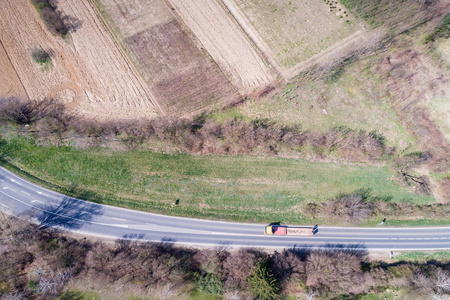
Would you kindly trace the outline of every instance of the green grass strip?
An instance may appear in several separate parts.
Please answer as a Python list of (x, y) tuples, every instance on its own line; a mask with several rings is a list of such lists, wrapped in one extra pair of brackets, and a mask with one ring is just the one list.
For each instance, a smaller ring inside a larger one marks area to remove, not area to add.
[[(113, 152), (103, 148), (81, 150), (70, 147), (49, 147), (37, 146), (33, 141), (22, 138), (11, 138), (8, 144), (8, 154), (3, 164), (31, 180), (55, 190), (87, 200), (145, 211), (151, 211), (174, 215), (252, 222), (263, 222), (278, 221), (290, 223), (306, 223), (314, 221), (301, 215), (301, 206), (307, 201), (324, 201), (341, 193), (349, 193), (359, 189), (370, 189), (373, 196), (381, 197), (390, 201), (424, 204), (434, 202), (433, 197), (414, 194), (394, 181), (390, 170), (386, 167), (346, 165), (327, 163), (308, 162), (303, 160), (272, 157), (234, 156), (201, 156), (182, 154), (172, 155), (143, 151)], [(172, 206), (178, 200), (180, 204)], [(415, 222), (407, 221), (408, 225)]]

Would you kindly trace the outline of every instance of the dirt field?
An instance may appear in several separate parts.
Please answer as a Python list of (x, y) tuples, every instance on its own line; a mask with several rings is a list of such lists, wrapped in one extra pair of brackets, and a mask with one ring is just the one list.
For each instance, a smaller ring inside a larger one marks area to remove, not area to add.
[(129, 1), (121, 0), (102, 0), (96, 2), (109, 22), (115, 28), (115, 33), (121, 40), (145, 81), (147, 85), (156, 95), (159, 102), (169, 114), (178, 115), (184, 115), (195, 112), (201, 109), (232, 97), (236, 94), (236, 90), (218, 66), (213, 62), (189, 29), (183, 27), (163, 0), (140, 1), (136, 0)]
[(16, 72), (13, 67), (5, 50), (0, 39), (0, 97), (8, 98), (9, 97), (19, 97), (24, 99), (28, 99), (28, 97), (23, 86), (18, 77)]
[(274, 75), (264, 60), (245, 35), (239, 26), (219, 2), (215, 0), (211, 1), (191, 0), (193, 1), (177, 0), (168, 0), (174, 9), (195, 34), (215, 61), (227, 75), (236, 86), (249, 90), (256, 87), (267, 84), (274, 79)]
[[(64, 13), (78, 20), (81, 26), (65, 40), (51, 35), (42, 24), (36, 11), (28, 0), (3, 0), (0, 9), (0, 38), (7, 53), (27, 94), (32, 99), (40, 99), (56, 97), (75, 113), (92, 117), (103, 118), (113, 117), (118, 118), (155, 116), (157, 113), (152, 103), (151, 97), (142, 85), (97, 17), (94, 10), (87, 0), (80, 0), (75, 3), (69, 0), (58, 0), (58, 6)], [(31, 54), (40, 47), (50, 54), (53, 66), (46, 71), (33, 61)]]
[(247, 19), (241, 22), (251, 24), (255, 33), (253, 33), (255, 41), (262, 38), (263, 42), (259, 42), (259, 48), (266, 48), (262, 51), (268, 52), (281, 67), (285, 69), (293, 68), (298, 64), (309, 59), (350, 36), (361, 29), (349, 13), (343, 13), (347, 10), (339, 4), (334, 4), (330, 12), (330, 6), (321, 0), (312, 0), (308, 1), (298, 0), (289, 1), (279, 0), (224, 0), (229, 6), (238, 5), (235, 14), (239, 17), (240, 13)]

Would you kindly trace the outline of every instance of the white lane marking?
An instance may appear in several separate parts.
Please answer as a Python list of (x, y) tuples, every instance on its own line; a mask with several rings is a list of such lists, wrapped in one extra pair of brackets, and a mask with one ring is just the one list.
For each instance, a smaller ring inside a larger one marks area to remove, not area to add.
[(1, 206), (8, 208), (8, 206), (4, 204), (0, 203)]
[(128, 220), (114, 217), (111, 217), (109, 218), (121, 221), (126, 221)]
[(21, 192), (29, 196), (30, 196), (32, 195), (26, 192), (21, 190)]
[(38, 202), (42, 204), (46, 204), (44, 202), (37, 200), (32, 200), (31, 203)]
[(50, 197), (48, 195), (43, 193), (39, 191), (36, 192), (40, 195), (42, 195), (48, 197)]
[(0, 179), (1, 182), (4, 182), (4, 180), (2, 179)]
[(8, 189), (14, 192), (17, 192), (15, 190), (10, 188), (11, 187), (4, 187), (1, 189), (6, 190)]
[(10, 179), (11, 181), (19, 185), (23, 185), (17, 181), (13, 179)]

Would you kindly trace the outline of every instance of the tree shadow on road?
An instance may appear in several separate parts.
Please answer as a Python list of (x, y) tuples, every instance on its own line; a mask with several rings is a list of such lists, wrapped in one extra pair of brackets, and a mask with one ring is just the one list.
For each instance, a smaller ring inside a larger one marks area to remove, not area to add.
[(368, 252), (367, 248), (363, 243), (351, 244), (330, 243), (314, 245), (306, 245), (296, 244), (293, 248), (287, 249), (287, 251), (294, 252), (303, 259), (307, 257), (312, 251), (318, 251), (324, 253), (345, 253), (350, 254), (357, 257), (361, 259), (368, 257)]
[(33, 217), (37, 219), (40, 227), (62, 227), (68, 229), (80, 229), (83, 225), (92, 221), (95, 216), (103, 215), (102, 208), (99, 204), (88, 202), (65, 196), (61, 201), (56, 204), (52, 203), (41, 205), (37, 205), (30, 214)]

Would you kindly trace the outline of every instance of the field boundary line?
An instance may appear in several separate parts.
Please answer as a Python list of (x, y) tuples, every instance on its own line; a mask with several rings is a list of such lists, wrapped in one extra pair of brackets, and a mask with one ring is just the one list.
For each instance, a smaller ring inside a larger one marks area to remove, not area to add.
[(137, 79), (146, 95), (153, 105), (162, 115), (166, 117), (167, 113), (164, 108), (162, 108), (157, 100), (157, 97), (153, 93), (147, 86), (147, 85), (128, 56), (118, 40), (112, 29), (107, 21), (103, 16), (93, 1), (94, 0), (88, 0), (88, 2), (91, 6), (103, 25), (110, 35), (117, 48), (124, 59), (127, 65)]
[[(241, 91), (250, 91), (261, 86), (265, 86), (270, 84), (276, 79), (277, 75), (273, 67), (262, 54), (259, 48), (258, 49), (236, 20), (224, 6), (220, 1), (214, 0), (205, 1), (197, 0), (186, 1), (182, 0), (164, 0), (167, 6), (176, 14), (180, 17), (183, 24), (189, 28), (233, 84), (236, 87)], [(204, 12), (213, 14), (213, 20)]]
[(281, 66), (273, 59), (274, 54), (270, 48), (265, 42), (254, 27), (250, 24), (247, 18), (237, 5), (236, 3), (232, 2), (232, 0), (217, 0), (224, 10), (229, 13), (233, 20), (243, 33), (244, 35), (251, 44), (262, 58), (280, 78), (284, 79), (282, 74), (283, 70)]
[(329, 56), (352, 43), (360, 38), (366, 38), (366, 29), (358, 23), (361, 29), (347, 37), (309, 58), (288, 69), (283, 67), (274, 59), (275, 55), (272, 50), (248, 19), (245, 14), (233, 0), (217, 0), (227, 9), (239, 26), (261, 54), (265, 60), (267, 60), (279, 76), (286, 82), (298, 75), (301, 72), (313, 66)]
[[(239, 88), (234, 85), (232, 81), (227, 75), (227, 74), (212, 56), (202, 42), (188, 25), (184, 21), (180, 14), (176, 12), (177, 8), (168, 0), (162, 0), (171, 14), (175, 19), (178, 23), (183, 31), (188, 35), (189, 35), (194, 44), (197, 48), (200, 47), (199, 51), (205, 51), (212, 61), (214, 65), (218, 68), (230, 84), (237, 92), (240, 95), (242, 95), (239, 90)], [(192, 38), (192, 36), (195, 37), (196, 38)]]

